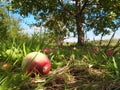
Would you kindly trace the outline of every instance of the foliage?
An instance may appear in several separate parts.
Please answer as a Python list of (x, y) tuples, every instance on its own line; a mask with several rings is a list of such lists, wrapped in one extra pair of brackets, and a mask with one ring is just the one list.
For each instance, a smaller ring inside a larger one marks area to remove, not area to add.
[[(34, 33), (31, 37), (20, 38), (20, 40), (16, 39), (10, 40), (0, 43), (0, 51), (1, 49), (0, 56), (0, 75), (1, 73), (0, 82), (0, 89), (13, 89), (11, 90), (27, 89), (29, 90), (31, 86), (33, 90), (34, 89), (37, 89), (47, 87), (48, 89), (50, 84), (51, 86), (49, 87), (54, 88), (51, 83), (54, 81), (54, 83), (58, 83), (57, 82), (53, 80), (62, 80), (59, 83), (65, 82), (61, 85), (65, 87), (63, 88), (69, 89), (79, 87), (79, 88), (89, 90), (91, 87), (91, 89), (95, 89), (103, 87), (105, 87), (109, 84), (108, 81), (113, 80), (119, 80), (120, 71), (118, 70), (120, 69), (119, 52), (116, 53), (115, 56), (107, 56), (104, 51), (106, 48), (106, 46), (102, 46), (98, 47), (100, 49), (94, 53), (92, 49), (96, 47), (94, 43), (88, 44), (84, 47), (80, 47), (75, 45), (76, 44), (69, 45), (65, 45), (60, 47), (54, 44), (49, 37), (49, 35), (45, 34), (39, 34)], [(52, 50), (51, 51), (50, 53), (46, 53), (51, 61), (52, 66), (50, 74), (46, 76), (37, 76), (34, 79), (24, 74), (21, 68), (21, 63), (26, 54), (35, 51), (39, 51), (45, 53), (41, 50), (46, 47)], [(89, 84), (88, 83), (91, 79), (91, 77), (94, 83), (96, 84), (100, 82), (104, 82), (106, 85), (101, 84), (97, 86), (93, 83)], [(37, 83), (33, 83), (34, 80), (41, 80), (42, 77), (42, 79), (46, 78), (44, 82)], [(74, 85), (70, 85), (67, 83), (72, 82), (74, 82), (73, 77), (77, 79), (74, 80), (78, 83)], [(81, 83), (87, 84), (88, 84), (89, 85), (85, 86)], [(78, 78), (83, 80), (79, 82)], [(118, 46), (117, 47), (118, 50), (120, 47)], [(59, 77), (59, 74), (63, 76)], [(92, 71), (95, 70), (95, 72)], [(60, 71), (58, 70), (61, 69)], [(56, 72), (54, 73), (51, 72)], [(82, 85), (77, 85), (80, 84)]]
[[(29, 89), (37, 90), (41, 88), (45, 88), (47, 90), (52, 89), (59, 89), (63, 90), (66, 89), (71, 90), (69, 89), (88, 90), (98, 90), (105, 89), (105, 90), (110, 88), (115, 89), (119, 89), (120, 85), (119, 81), (120, 73), (120, 40), (114, 40), (114, 44), (111, 45), (112, 40), (108, 41), (100, 41), (94, 42), (96, 41), (88, 42), (86, 41), (86, 46), (81, 46), (73, 44), (64, 44), (61, 46), (55, 42), (62, 37), (67, 33), (73, 30), (75, 23), (75, 17), (67, 18), (72, 15), (70, 13), (66, 13), (66, 8), (71, 10), (70, 12), (74, 13), (75, 8), (73, 3), (65, 2), (61, 5), (59, 1), (53, 0), (42, 0), (44, 1), (38, 0), (33, 1), (31, 0), (27, 1), (23, 0), (23, 1), (17, 0), (19, 1), (12, 0), (12, 4), (16, 8), (22, 7), (18, 11), (19, 13), (27, 15), (29, 11), (29, 13), (34, 12), (33, 15), (41, 15), (43, 22), (45, 19), (45, 23), (41, 23), (49, 27), (52, 30), (57, 30), (49, 33), (34, 33), (31, 37), (26, 34), (19, 34), (17, 30), (19, 30), (18, 22), (14, 19), (9, 19), (7, 14), (4, 15), (5, 19), (3, 19), (9, 22), (5, 23), (1, 21), (1, 26), (0, 31), (4, 30), (4, 29), (9, 31), (9, 38), (6, 38), (9, 40), (4, 40), (0, 42), (0, 90), (31, 90)], [(89, 24), (91, 29), (94, 27), (99, 30), (96, 34), (98, 34), (102, 31), (105, 33), (102, 27), (107, 27), (117, 30), (118, 27), (116, 26), (119, 21), (113, 22), (109, 17), (109, 13), (112, 13), (113, 18), (115, 21), (119, 17), (119, 13), (116, 9), (111, 6), (115, 3), (114, 7), (119, 8), (119, 0), (106, 1), (96, 0), (90, 1), (88, 0), (86, 8), (83, 9), (85, 10), (82, 14), (83, 23), (87, 20), (85, 25)], [(51, 61), (52, 66), (51, 71), (48, 75), (42, 76), (36, 75), (36, 77), (32, 78), (28, 75), (24, 74), (23, 70), (21, 68), (21, 63), (26, 54), (34, 51), (39, 51), (47, 55)], [(45, 48), (49, 48), (51, 51), (50, 53), (46, 53), (42, 50)], [(106, 53), (107, 50), (111, 50), (114, 52), (108, 56)], [(81, 9), (84, 5), (87, 0), (81, 1), (82, 4)], [(52, 16), (52, 21), (49, 21), (47, 16)], [(2, 27), (2, 25), (9, 25), (6, 27)], [(91, 23), (92, 19), (96, 24)], [(108, 6), (104, 5), (108, 2)], [(106, 25), (104, 26), (104, 20), (106, 21), (105, 23)], [(8, 32), (4, 32), (3, 34), (7, 34)], [(65, 5), (64, 8), (62, 8), (62, 5)], [(101, 25), (101, 28), (96, 27)], [(58, 33), (60, 37), (57, 37)], [(89, 27), (87, 25), (87, 30)], [(44, 80), (41, 82), (42, 78)], [(109, 22), (108, 25), (106, 23)], [(63, 36), (60, 35), (62, 33)], [(101, 15), (102, 12), (102, 17)]]
[(0, 84), (0, 88), (1, 90), (10, 89), (14, 90), (18, 89), (17, 90), (26, 88), (26, 84), (24, 83), (29, 82), (30, 78), (26, 75), (23, 72), (21, 68), (21, 63), (26, 54), (33, 51), (41, 51), (42, 53), (42, 50), (44, 47), (48, 47), (48, 44), (46, 40), (43, 39), (48, 37), (44, 36), (40, 37), (40, 35), (36, 35), (36, 34), (31, 37), (20, 38), (20, 41), (19, 39), (18, 41), (19, 38), (15, 39), (17, 38), (10, 40), (10, 39), (3, 42), (0, 42), (0, 51), (1, 49), (0, 56), (0, 76), (1, 74), (0, 80), (1, 80)]
[(20, 21), (15, 19), (15, 18), (12, 17), (14, 16), (9, 16), (7, 11), (5, 7), (0, 7), (0, 25), (1, 23), (0, 30), (0, 38), (1, 40), (5, 40), (6, 39), (7, 40), (9, 38), (13, 39), (14, 38), (20, 37), (22, 35), (22, 31), (21, 33), (22, 29), (21, 27), (20, 29), (19, 23)]
[(104, 35), (108, 34), (110, 33), (110, 29), (113, 31), (118, 29), (120, 20), (119, 21), (120, 16), (119, 16), (120, 14), (118, 10), (119, 10), (120, 6), (120, 1), (118, 0), (108, 0), (104, 2), (105, 1), (99, 0), (91, 0), (93, 1), (87, 0), (65, 0), (67, 1), (61, 0), (43, 0), (45, 1), (39, 0), (34, 0), (27, 1), (29, 0), (20, 1), (12, 0), (11, 5), (13, 6), (11, 6), (14, 12), (17, 12), (25, 16), (29, 15), (29, 13), (34, 15), (36, 20), (38, 20), (38, 24), (41, 24), (47, 26), (49, 30), (54, 30), (55, 34), (57, 31), (57, 35), (61, 34), (63, 38), (69, 32), (73, 32), (75, 36), (77, 33), (78, 39), (78, 44), (81, 44), (82, 45), (84, 38), (84, 32), (86, 31), (93, 30), (96, 35), (101, 34), (99, 33), (104, 33)]

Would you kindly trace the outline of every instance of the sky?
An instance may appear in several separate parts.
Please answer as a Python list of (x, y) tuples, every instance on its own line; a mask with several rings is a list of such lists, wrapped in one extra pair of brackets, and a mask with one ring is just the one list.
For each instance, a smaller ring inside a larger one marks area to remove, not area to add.
[[(30, 27), (26, 24), (32, 24), (36, 22), (36, 21), (32, 15), (27, 16), (29, 17), (23, 18), (18, 14), (13, 14), (13, 15), (17, 20), (17, 18), (21, 18), (22, 20), (20, 23), (20, 25), (23, 29), (24, 27), (24, 33), (28, 33), (31, 34), (35, 31), (39, 31), (41, 28), (44, 29), (44, 27), (38, 28), (34, 26), (35, 27)], [(95, 36), (92, 31), (88, 31), (90, 32), (87, 32), (86, 36), (87, 34), (87, 38), (84, 38), (89, 40), (91, 40), (89, 41), (94, 40), (100, 40), (101, 36), (102, 35)], [(77, 42), (77, 38), (71, 37), (69, 38), (67, 38), (63, 41), (68, 42)], [(120, 28), (116, 33), (114, 37), (116, 39), (120, 38)], [(110, 39), (113, 33), (109, 34), (111, 35), (106, 35), (102, 38), (105, 40), (106, 39)]]

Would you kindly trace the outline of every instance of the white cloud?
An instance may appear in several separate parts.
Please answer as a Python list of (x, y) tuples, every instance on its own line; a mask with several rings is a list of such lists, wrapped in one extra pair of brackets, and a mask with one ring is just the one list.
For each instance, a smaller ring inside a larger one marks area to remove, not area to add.
[[(93, 40), (100, 40), (101, 39), (101, 35), (95, 36), (92, 31), (88, 32), (87, 33), (87, 38), (85, 38), (86, 40), (89, 39), (90, 41)], [(68, 38), (64, 39), (64, 42), (68, 42), (72, 43), (77, 42), (77, 38), (73, 37)], [(111, 35), (105, 35), (103, 38), (103, 40), (109, 40), (111, 37), (113, 33), (109, 34)], [(116, 39), (120, 38), (120, 30), (118, 30), (115, 35), (114, 38), (115, 39)]]
[(26, 33), (30, 34), (30, 35), (34, 33), (40, 33), (44, 32), (45, 28), (41, 26), (42, 27), (38, 27), (34, 26), (32, 27), (30, 29), (30, 27), (24, 30), (23, 32)]
[[(95, 36), (92, 31), (88, 32), (87, 33), (87, 39), (92, 40), (96, 39), (94, 40), (100, 40), (101, 39), (101, 35)], [(115, 34), (114, 39), (116, 39), (120, 38), (120, 30), (118, 30)], [(103, 40), (110, 39), (113, 33), (109, 34), (111, 35), (105, 35), (103, 38)]]
[(64, 39), (64, 42), (68, 42), (73, 43), (77, 42), (77, 38), (73, 37), (68, 38)]

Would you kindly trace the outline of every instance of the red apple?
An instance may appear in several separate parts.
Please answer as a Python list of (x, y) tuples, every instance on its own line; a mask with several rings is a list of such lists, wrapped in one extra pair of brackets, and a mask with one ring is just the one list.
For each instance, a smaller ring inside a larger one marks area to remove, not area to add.
[(51, 53), (51, 50), (48, 48), (43, 48), (42, 52), (43, 51), (45, 53)]
[(111, 56), (113, 54), (113, 50), (111, 49), (107, 50), (105, 51), (107, 52), (105, 52), (107, 56)]
[(33, 75), (36, 73), (39, 74), (44, 75), (49, 73), (51, 67), (51, 63), (49, 59), (45, 54), (38, 52), (32, 52), (27, 55), (26, 56), (23, 61), (22, 63), (22, 67), (26, 74), (32, 73), (30, 74)]
[(98, 47), (94, 47), (93, 49), (93, 53), (96, 53), (100, 50), (99, 49)]

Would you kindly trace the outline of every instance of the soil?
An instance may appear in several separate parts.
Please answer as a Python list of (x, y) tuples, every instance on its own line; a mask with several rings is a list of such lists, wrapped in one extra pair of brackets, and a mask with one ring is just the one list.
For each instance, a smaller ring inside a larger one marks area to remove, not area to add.
[[(45, 83), (43, 88), (41, 89), (37, 89), (40, 90), (120, 90), (120, 83), (119, 79), (118, 81), (111, 79), (111, 78), (108, 73), (104, 70), (99, 69), (87, 68), (72, 67), (72, 68), (67, 69), (63, 68), (65, 69), (59, 69), (57, 74), (54, 73), (56, 72), (50, 72), (49, 77), (47, 77), (45, 81), (47, 81), (47, 83)], [(54, 75), (56, 76), (53, 76)], [(52, 79), (49, 79), (50, 78)]]

